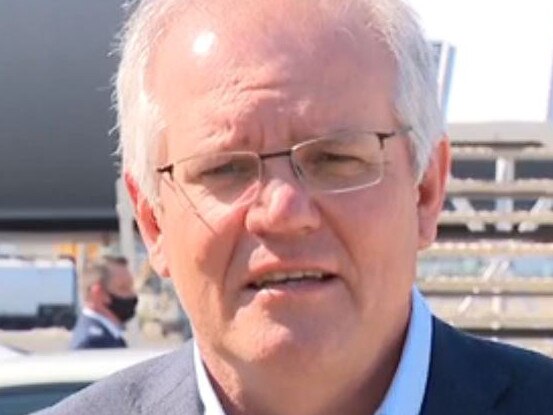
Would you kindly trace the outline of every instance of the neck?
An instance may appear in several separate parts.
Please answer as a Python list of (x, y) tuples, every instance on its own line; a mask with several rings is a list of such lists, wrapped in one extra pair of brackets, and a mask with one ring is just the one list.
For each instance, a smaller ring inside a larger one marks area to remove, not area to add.
[(230, 364), (201, 348), (204, 361), (208, 371), (211, 383), (227, 415), (263, 414), (267, 415), (289, 413), (297, 415), (315, 415), (324, 413), (325, 415), (360, 414), (374, 413), (382, 402), (391, 383), (400, 359), (406, 332), (408, 317), (401, 328), (371, 353), (369, 349), (360, 354), (359, 359), (340, 360), (334, 364), (306, 364), (298, 363), (287, 365), (262, 366), (246, 363)]

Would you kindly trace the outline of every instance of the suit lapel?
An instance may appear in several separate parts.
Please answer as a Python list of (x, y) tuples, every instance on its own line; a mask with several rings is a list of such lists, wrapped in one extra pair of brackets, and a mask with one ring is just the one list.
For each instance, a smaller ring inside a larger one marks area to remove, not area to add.
[(502, 367), (492, 353), (477, 340), (461, 332), (434, 318), (433, 323), (433, 331), (432, 350), (429, 377), (422, 409), (420, 415), (475, 415), (492, 413), (494, 405), (511, 382), (511, 377), (506, 368)]

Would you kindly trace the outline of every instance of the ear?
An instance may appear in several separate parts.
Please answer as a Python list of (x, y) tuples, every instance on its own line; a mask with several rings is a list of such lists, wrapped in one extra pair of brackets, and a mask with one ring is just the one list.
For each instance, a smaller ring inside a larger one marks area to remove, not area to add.
[(94, 282), (96, 283), (91, 284), (88, 290), (87, 297), (90, 302), (96, 305), (101, 305), (108, 301), (109, 301), (109, 297), (108, 297), (104, 288), (99, 282)]
[(433, 149), (430, 161), (426, 169), (423, 177), (418, 186), (418, 227), (419, 239), (418, 248), (423, 249), (427, 247), (435, 240), (437, 233), (437, 223), (442, 208), (445, 195), (446, 184), (450, 169), (450, 147), (448, 137), (444, 136)]
[(148, 251), (150, 264), (159, 276), (165, 277), (169, 276), (166, 258), (163, 249), (163, 236), (154, 210), (147, 198), (143, 195), (136, 182), (129, 172), (124, 172), (124, 179), (134, 210), (134, 216), (146, 247)]

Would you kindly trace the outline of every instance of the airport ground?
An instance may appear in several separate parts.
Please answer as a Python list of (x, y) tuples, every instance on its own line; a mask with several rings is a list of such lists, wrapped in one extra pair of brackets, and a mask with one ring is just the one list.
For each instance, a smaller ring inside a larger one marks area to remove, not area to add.
[[(28, 330), (0, 330), (0, 343), (19, 349), (33, 353), (48, 353), (68, 350), (71, 332), (62, 328), (39, 328)], [(177, 332), (163, 333), (160, 326), (154, 323), (150, 324), (143, 324), (141, 328), (135, 319), (129, 324), (125, 336), (130, 348), (175, 348), (184, 342), (186, 336)], [(540, 337), (514, 337), (494, 336), (493, 339), (505, 342), (536, 351), (553, 357), (553, 337), (544, 335)], [(509, 310), (515, 311), (514, 306), (520, 302), (531, 308), (532, 314), (536, 313), (549, 321), (553, 312), (549, 299), (540, 301), (534, 298), (529, 304), (528, 299), (521, 300), (513, 299), (503, 300), (506, 304), (502, 306), (503, 312), (507, 311), (506, 315), (509, 316)], [(459, 308), (465, 306), (460, 299), (447, 301), (443, 299), (428, 298), (428, 302), (434, 313), (451, 322), (456, 323), (456, 319), (454, 313), (458, 312)], [(465, 317), (481, 320), (493, 320), (494, 310), (489, 309), (494, 307), (493, 301), (491, 307), (485, 300), (476, 300), (464, 313)], [(521, 310), (516, 310), (519, 316)], [(550, 321), (553, 323), (553, 316)]]
[[(6, 345), (24, 351), (34, 353), (47, 353), (64, 351), (69, 349), (69, 344), (72, 332), (63, 328), (53, 327), (51, 328), (39, 328), (28, 330), (0, 330), (0, 344)], [(164, 336), (157, 325), (144, 326), (141, 330), (136, 322), (131, 322), (128, 327), (125, 336), (129, 347), (138, 348), (162, 348), (164, 349), (176, 347), (183, 343), (184, 337), (178, 333), (172, 333)]]

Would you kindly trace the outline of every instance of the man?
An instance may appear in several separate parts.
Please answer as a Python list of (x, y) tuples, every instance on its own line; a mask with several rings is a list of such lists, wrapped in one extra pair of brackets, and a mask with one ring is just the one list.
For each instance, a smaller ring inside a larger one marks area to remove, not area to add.
[(435, 98), (436, 86), (430, 54), (412, 12), (399, 0), (219, 0), (204, 2), (185, 0), (144, 0), (130, 20), (124, 38), (117, 87), (124, 174), (134, 204), (137, 222), (157, 273), (171, 278), (192, 324), (195, 340), (178, 352), (138, 366), (91, 387), (47, 413), (56, 414), (326, 414), (450, 414), (547, 414), (553, 406), (549, 385), (553, 379), (553, 363), (542, 356), (468, 337), (433, 317), (414, 286), (417, 252), (434, 241), (449, 165), (449, 150)]
[(124, 258), (106, 257), (100, 261), (92, 264), (86, 269), (83, 276), (85, 305), (74, 329), (71, 341), (71, 349), (126, 347), (126, 343), (123, 337), (124, 324), (133, 317), (136, 305), (137, 299), (133, 285), (133, 280)]

